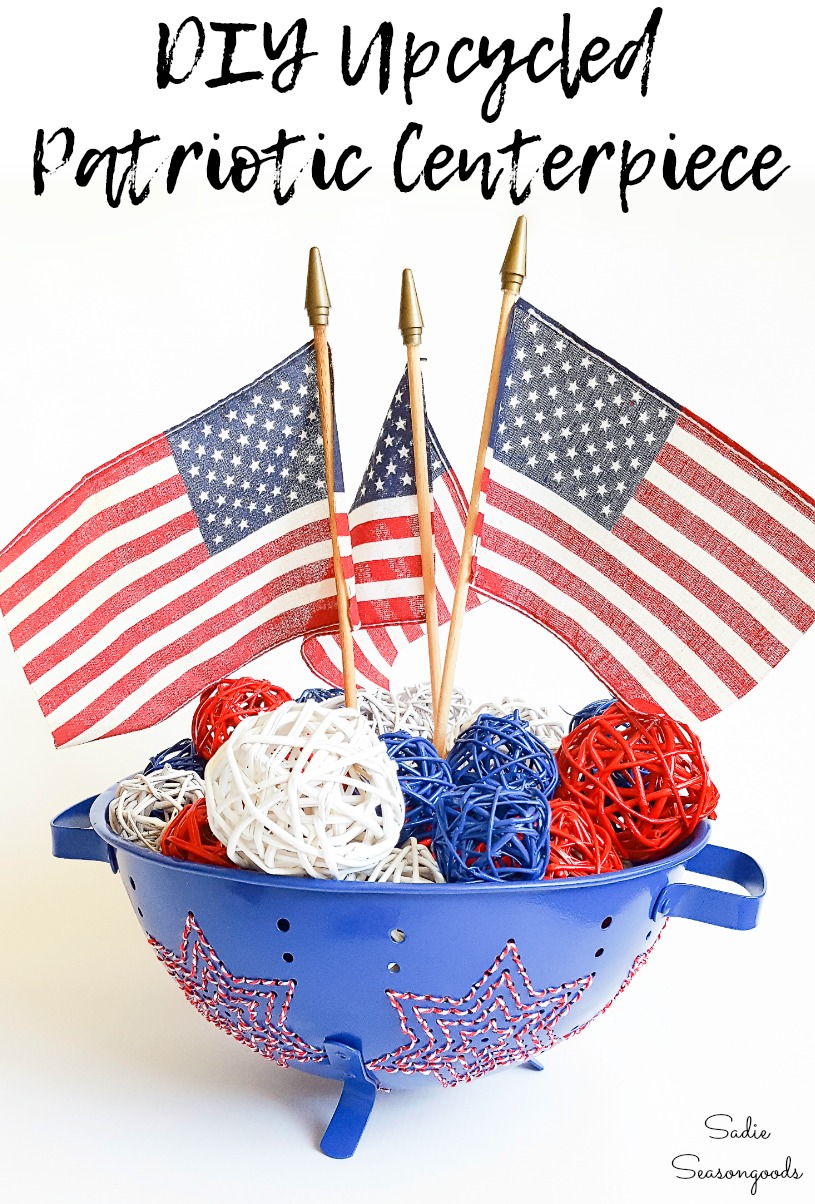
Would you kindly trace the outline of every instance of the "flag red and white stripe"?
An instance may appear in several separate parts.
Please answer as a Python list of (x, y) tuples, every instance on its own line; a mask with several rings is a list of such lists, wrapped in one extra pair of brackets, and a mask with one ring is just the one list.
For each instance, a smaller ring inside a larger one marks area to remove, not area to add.
[[(349, 516), (360, 624), (365, 628), (375, 624), (388, 626), (424, 621), (424, 597), (416, 498), (413, 494), (405, 498), (396, 498), (384, 503), (369, 503), (353, 507)], [(460, 484), (452, 468), (448, 467), (433, 480), (433, 530), (436, 553), (435, 567), (440, 625), (449, 621), (466, 511), (466, 507)]]
[[(393, 685), (395, 664), (401, 652), (409, 646), (425, 637), (424, 624), (410, 623), (379, 627), (361, 628), (353, 632), (354, 663), (357, 684), (360, 689), (378, 688), (391, 689)], [(342, 687), (343, 679), (340, 648), (337, 637), (332, 635), (306, 637), (301, 647), (301, 654), (309, 669), (321, 680), (334, 687)]]

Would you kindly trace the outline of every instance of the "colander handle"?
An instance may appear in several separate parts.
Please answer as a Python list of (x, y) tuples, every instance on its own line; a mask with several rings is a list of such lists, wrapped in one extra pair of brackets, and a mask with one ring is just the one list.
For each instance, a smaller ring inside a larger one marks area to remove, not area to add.
[(687, 882), (672, 882), (665, 886), (654, 904), (653, 919), (657, 914), (687, 918), (733, 930), (748, 930), (756, 927), (761, 902), (766, 890), (764, 872), (755, 860), (742, 852), (708, 844), (685, 865), (685, 869), (694, 873), (702, 874), (741, 886), (748, 894), (735, 894)]
[(90, 808), (96, 800), (96, 796), (92, 796), (67, 809), (51, 821), (52, 852), (55, 857), (65, 859), (109, 862), (113, 852), (97, 833), (90, 822)]

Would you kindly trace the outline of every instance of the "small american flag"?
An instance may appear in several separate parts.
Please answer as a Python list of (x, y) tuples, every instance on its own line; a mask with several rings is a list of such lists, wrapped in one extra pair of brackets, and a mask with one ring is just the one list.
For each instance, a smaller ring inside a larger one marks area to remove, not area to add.
[[(165, 718), (208, 684), (269, 649), (308, 632), (337, 626), (337, 610), (313, 344), (309, 344), (244, 388), (196, 416), (151, 439), (91, 473), (25, 529), (0, 554), (0, 606), (16, 649), (58, 746), (145, 728)], [(341, 497), (342, 475), (335, 431), (335, 470), (338, 518), (347, 572), (351, 573), (347, 518)]]
[(676, 715), (706, 719), (743, 695), (780, 660), (815, 618), (815, 502), (719, 432), (523, 301), (517, 301), (508, 337), (483, 483), (473, 584), (478, 590), (531, 616), (566, 642), (614, 693), (624, 698), (649, 698)]
[[(409, 391), (406, 373), (398, 386), (350, 513), (351, 533), (358, 608), (362, 629), (354, 634), (354, 658), (358, 684), (390, 688), (392, 668), (401, 650), (423, 636), (424, 602)], [(426, 421), (428, 471), (433, 487), (437, 601), (440, 626), (449, 620), (467, 509), (461, 486), (430, 423)], [(305, 640), (301, 653), (314, 674), (336, 686), (342, 683), (340, 647), (335, 637), (325, 636)], [(467, 607), (478, 605), (478, 599), (471, 591)]]

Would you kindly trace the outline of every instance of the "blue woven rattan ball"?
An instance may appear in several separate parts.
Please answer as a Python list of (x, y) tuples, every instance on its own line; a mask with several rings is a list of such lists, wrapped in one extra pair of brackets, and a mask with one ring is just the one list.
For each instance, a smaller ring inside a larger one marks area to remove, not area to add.
[(439, 795), (452, 786), (452, 776), (447, 762), (440, 757), (430, 740), (404, 731), (383, 734), (380, 738), (385, 745), (390, 756), (397, 764), (397, 775), (405, 801), (405, 822), (399, 842), (401, 846), (412, 837), (421, 842), (431, 839), (433, 815)]
[(180, 771), (191, 771), (203, 777), (206, 761), (195, 750), (192, 740), (188, 738), (181, 740), (151, 757), (144, 769), (144, 774), (167, 768), (171, 768)]
[(461, 733), (447, 757), (454, 783), (461, 786), (483, 781), (509, 788), (521, 789), (547, 800), (551, 799), (559, 780), (556, 761), (552, 750), (540, 741), (519, 718), (517, 712), (512, 716), (480, 715), (474, 724)]
[(309, 701), (313, 701), (321, 704), (327, 700), (343, 694), (343, 690), (339, 688), (319, 687), (307, 687), (296, 700), (299, 704)]
[(432, 849), (445, 881), (538, 882), (544, 878), (549, 859), (551, 811), (549, 801), (518, 788), (506, 787), (494, 782), (482, 781), (466, 786), (458, 786), (440, 796), (434, 814)]
[(590, 718), (593, 718), (602, 714), (614, 703), (615, 699), (611, 698), (605, 698), (589, 703), (574, 714), (569, 723), (569, 732), (571, 732), (581, 723)]

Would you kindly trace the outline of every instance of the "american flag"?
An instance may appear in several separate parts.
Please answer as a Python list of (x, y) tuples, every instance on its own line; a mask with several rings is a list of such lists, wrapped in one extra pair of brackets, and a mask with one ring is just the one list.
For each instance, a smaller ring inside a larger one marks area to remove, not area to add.
[[(392, 669), (400, 651), (423, 636), (424, 602), (409, 391), (405, 373), (395, 393), (351, 510), (350, 518), (357, 601), (362, 629), (354, 634), (354, 658), (358, 684), (390, 688)], [(430, 423), (426, 421), (428, 472), (432, 483), (437, 601), (440, 626), (449, 620), (467, 509), (461, 486)], [(301, 653), (314, 674), (336, 686), (342, 683), (340, 648), (335, 637), (325, 636), (305, 640)], [(471, 591), (467, 606), (478, 606), (478, 599)]]
[[(209, 683), (269, 649), (308, 632), (337, 626), (337, 614), (314, 351), (310, 343), (253, 382), (203, 412), (136, 447), (88, 475), (19, 534), (0, 554), (0, 609), (58, 747), (143, 728), (164, 719)], [(347, 571), (351, 573), (347, 518), (341, 497), (342, 475), (335, 431), (335, 470), (338, 518)]]
[(779, 661), (815, 619), (815, 502), (715, 429), (523, 301), (517, 301), (508, 336), (483, 483), (473, 584), (478, 589), (535, 619), (566, 642), (614, 693), (624, 698), (649, 698), (676, 716), (707, 718), (742, 696)]

